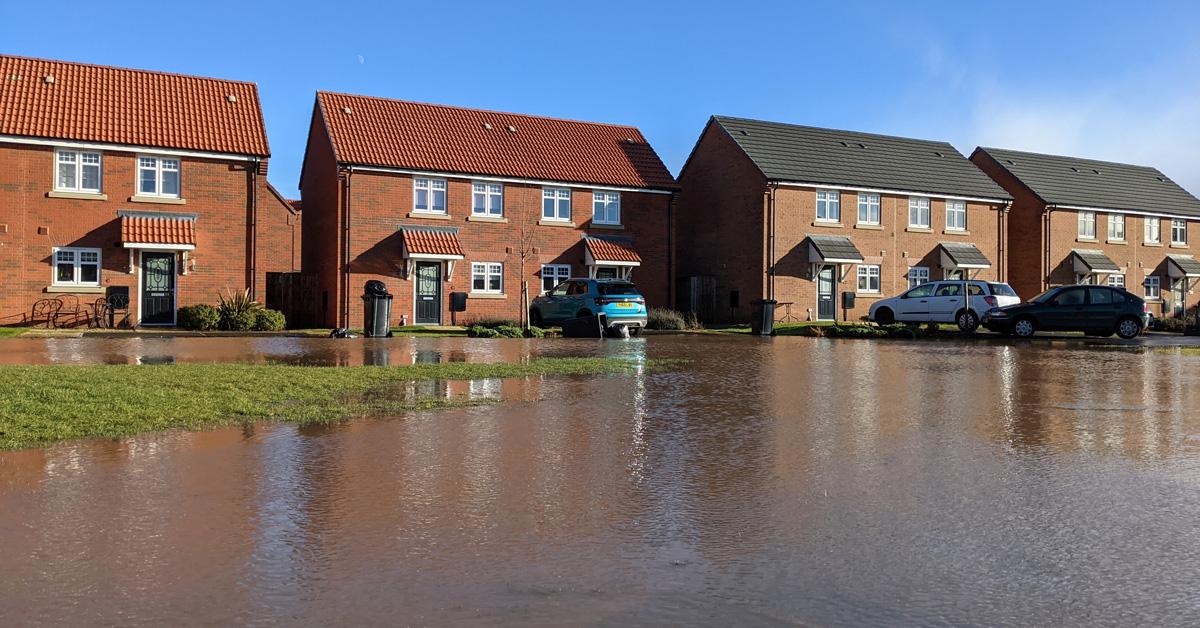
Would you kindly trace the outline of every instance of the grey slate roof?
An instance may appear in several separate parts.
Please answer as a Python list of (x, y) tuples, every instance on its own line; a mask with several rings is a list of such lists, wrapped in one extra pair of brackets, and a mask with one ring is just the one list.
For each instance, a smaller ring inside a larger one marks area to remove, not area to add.
[(769, 180), (885, 189), (934, 195), (956, 195), (1009, 201), (1011, 196), (948, 143), (719, 116), (714, 116), (713, 121), (724, 129)]
[(1048, 204), (1078, 206), (1105, 209), (1157, 212), (1200, 217), (1200, 200), (1153, 167), (984, 147), (976, 149), (994, 158), (998, 163)]
[(963, 266), (992, 266), (987, 257), (972, 243), (950, 242), (939, 242), (940, 246), (956, 265)]
[(852, 242), (849, 237), (841, 236), (817, 235), (808, 235), (806, 239), (818, 252), (823, 259), (838, 260), (852, 260), (860, 262), (864, 259), (862, 255)]
[(1102, 272), (1115, 272), (1120, 270), (1119, 266), (1109, 258), (1106, 254), (1099, 250), (1079, 249), (1075, 249), (1071, 252), (1080, 259), (1087, 267), (1093, 271)]
[(1198, 261), (1191, 256), (1177, 255), (1167, 255), (1168, 259), (1177, 266), (1185, 275), (1190, 276), (1200, 275), (1200, 261)]

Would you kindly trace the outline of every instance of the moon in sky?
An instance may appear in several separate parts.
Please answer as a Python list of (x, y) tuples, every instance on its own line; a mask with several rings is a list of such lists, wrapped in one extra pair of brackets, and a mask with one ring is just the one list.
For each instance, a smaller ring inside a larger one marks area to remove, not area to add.
[(366, 61), (362, 55), (357, 55), (357, 63), (361, 65)]

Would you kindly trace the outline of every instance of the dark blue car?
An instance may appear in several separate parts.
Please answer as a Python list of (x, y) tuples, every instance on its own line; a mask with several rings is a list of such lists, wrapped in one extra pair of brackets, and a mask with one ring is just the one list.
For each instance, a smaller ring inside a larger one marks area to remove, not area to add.
[(547, 293), (532, 300), (530, 311), (530, 321), (534, 326), (557, 325), (572, 319), (600, 315), (604, 317), (606, 326), (610, 328), (625, 326), (634, 336), (646, 325), (647, 311), (644, 298), (636, 286), (628, 280), (614, 279), (570, 279), (560, 283)]

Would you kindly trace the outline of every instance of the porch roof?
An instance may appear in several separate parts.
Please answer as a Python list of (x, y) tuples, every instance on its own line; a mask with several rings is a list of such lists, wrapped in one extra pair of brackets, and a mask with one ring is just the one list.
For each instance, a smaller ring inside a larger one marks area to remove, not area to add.
[(157, 212), (122, 211), (117, 213), (120, 220), (121, 244), (126, 248), (152, 248), (156, 246), (175, 248), (194, 248), (196, 244), (195, 228), (196, 214), (177, 214)]
[(810, 247), (810, 261), (820, 263), (861, 263), (864, 259), (849, 237), (843, 236), (817, 235), (807, 235), (804, 242), (808, 243)]
[(1168, 255), (1168, 271), (1171, 276), (1175, 278), (1182, 278), (1180, 277), (1193, 278), (1200, 277), (1200, 261), (1189, 255)]
[(587, 265), (604, 264), (626, 265), (635, 266), (640, 265), (641, 261), (640, 255), (632, 248), (632, 238), (616, 236), (584, 236), (586, 254), (585, 259)]
[(1107, 256), (1104, 252), (1099, 250), (1079, 249), (1073, 249), (1072, 255), (1076, 272), (1097, 273), (1114, 273), (1120, 271), (1120, 267)]
[(987, 257), (982, 253), (974, 243), (950, 242), (940, 242), (939, 246), (941, 250), (943, 266), (952, 269), (983, 269), (990, 268), (991, 264)]
[(450, 227), (434, 227), (419, 225), (399, 225), (402, 236), (402, 258), (450, 259), (463, 259), (465, 254), (458, 237), (458, 229)]

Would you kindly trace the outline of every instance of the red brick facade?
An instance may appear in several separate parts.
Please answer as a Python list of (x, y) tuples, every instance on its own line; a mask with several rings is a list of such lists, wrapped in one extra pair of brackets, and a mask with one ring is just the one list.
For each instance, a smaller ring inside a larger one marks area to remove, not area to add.
[(974, 163), (1013, 196), (1008, 243), (1012, 254), (1009, 259), (1009, 281), (1022, 298), (1028, 299), (1053, 286), (1076, 283), (1081, 280), (1107, 282), (1108, 275), (1086, 278), (1077, 275), (1071, 252), (1076, 249), (1100, 250), (1119, 267), (1127, 289), (1138, 296), (1147, 296), (1145, 281), (1147, 277), (1159, 277), (1159, 298), (1147, 298), (1154, 316), (1169, 316), (1177, 303), (1182, 301), (1187, 308), (1195, 306), (1200, 300), (1194, 289), (1195, 280), (1172, 281), (1167, 270), (1167, 255), (1200, 255), (1200, 227), (1194, 219), (1186, 221), (1186, 244), (1172, 244), (1171, 218), (1161, 216), (1159, 243), (1147, 242), (1145, 236), (1145, 216), (1124, 213), (1124, 241), (1108, 239), (1108, 220), (1116, 214), (1099, 211), (1094, 212), (1095, 238), (1080, 237), (1079, 212), (1071, 209), (1051, 208), (1017, 178), (983, 150), (977, 150), (970, 157)]
[[(101, 193), (65, 198), (55, 192), (55, 146), (0, 142), (0, 267), (6, 278), (6, 289), (0, 293), (0, 325), (22, 324), (38, 299), (59, 298), (89, 306), (111, 286), (130, 287), (130, 321), (136, 324), (140, 319), (137, 294), (139, 275), (137, 251), (131, 269), (129, 249), (122, 246), (118, 211), (154, 212), (169, 215), (195, 216), (195, 251), (188, 251), (186, 264), (181, 263), (184, 254), (174, 250), (176, 265), (177, 307), (198, 303), (216, 303), (218, 292), (251, 288), (262, 301), (267, 272), (299, 270), (300, 215), (266, 183), (266, 161), (179, 156), (181, 199), (185, 202), (134, 202), (138, 155), (155, 155), (155, 151), (113, 147), (101, 149)], [(100, 249), (101, 268), (98, 286), (54, 286), (53, 252), (56, 246)]]
[[(841, 264), (836, 287), (837, 319), (858, 320), (876, 299), (895, 295), (908, 288), (909, 267), (927, 268), (929, 279), (942, 279), (945, 273), (939, 250), (939, 242), (973, 243), (991, 262), (991, 268), (971, 272), (973, 278), (1005, 281), (1006, 252), (1001, 235), (1007, 227), (1003, 202), (967, 201), (967, 227), (965, 231), (946, 230), (945, 198), (934, 195), (914, 195), (930, 197), (930, 229), (908, 228), (908, 194), (879, 193), (880, 225), (857, 223), (858, 190), (839, 190), (840, 220), (833, 224), (816, 220), (816, 188), (770, 183), (718, 124), (707, 127), (680, 177), (678, 233), (679, 277), (706, 276), (716, 279), (716, 310), (711, 317), (717, 322), (745, 322), (754, 314), (754, 301), (771, 295), (771, 265), (775, 268), (773, 297), (781, 303), (777, 318), (790, 314), (799, 321), (817, 320), (817, 285), (808, 245), (803, 243), (807, 236), (834, 235), (848, 237), (863, 256), (863, 265), (880, 266), (880, 290), (876, 293), (857, 290), (857, 264)], [(841, 306), (842, 292), (856, 293), (855, 307), (845, 312)], [(738, 306), (732, 308), (735, 293)]]
[[(458, 324), (489, 316), (518, 320), (524, 315), (521, 287), (527, 281), (530, 300), (541, 293), (543, 264), (569, 265), (571, 277), (589, 276), (590, 269), (585, 264), (584, 236), (621, 237), (642, 259), (631, 275), (652, 306), (666, 306), (671, 302), (672, 268), (670, 226), (673, 190), (635, 190), (603, 185), (597, 187), (620, 193), (620, 226), (593, 225), (593, 188), (587, 184), (521, 181), (513, 178), (446, 174), (429, 175), (446, 181), (446, 214), (433, 215), (414, 212), (414, 175), (399, 171), (338, 164), (318, 109), (311, 125), (301, 183), (304, 212), (304, 272), (316, 276), (319, 287), (318, 319), (326, 326), (355, 327), (363, 326), (363, 286), (367, 280), (382, 280), (394, 296), (391, 325), (415, 324), (415, 281), (410, 275), (409, 260), (404, 258), (402, 227), (455, 228), (465, 259), (449, 262), (441, 262), (440, 323), (451, 324), (450, 292), (468, 292), (467, 311), (456, 315)], [(503, 184), (503, 218), (499, 220), (472, 217), (472, 183), (481, 180)], [(571, 189), (571, 223), (542, 220), (542, 187)], [(472, 263), (503, 264), (501, 292), (487, 293), (472, 290)], [(522, 272), (522, 250), (527, 251)]]

